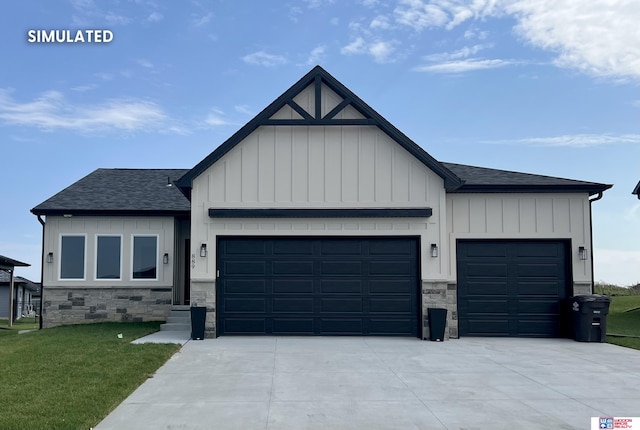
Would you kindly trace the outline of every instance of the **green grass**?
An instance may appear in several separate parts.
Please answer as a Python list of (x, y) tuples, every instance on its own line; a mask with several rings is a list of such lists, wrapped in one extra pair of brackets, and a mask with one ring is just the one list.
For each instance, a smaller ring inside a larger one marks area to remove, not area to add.
[(594, 284), (594, 293), (599, 294), (610, 296), (640, 296), (640, 289), (638, 286), (632, 287), (621, 287), (616, 285), (599, 282)]
[(36, 329), (39, 327), (39, 323), (38, 318), (33, 317), (23, 318), (19, 319), (13, 323), (11, 329), (9, 329), (8, 324), (8, 319), (0, 319), (0, 335), (1, 337), (6, 330), (11, 330), (15, 331), (18, 330)]
[[(17, 330), (0, 330), (0, 429), (6, 430), (69, 429), (87, 430), (97, 424), (164, 363), (178, 349), (178, 345), (155, 344), (133, 345), (129, 341), (158, 330), (160, 323), (103, 323), (101, 324), (75, 325), (41, 330), (19, 335)], [(116, 338), (119, 333), (123, 333), (123, 339)]]

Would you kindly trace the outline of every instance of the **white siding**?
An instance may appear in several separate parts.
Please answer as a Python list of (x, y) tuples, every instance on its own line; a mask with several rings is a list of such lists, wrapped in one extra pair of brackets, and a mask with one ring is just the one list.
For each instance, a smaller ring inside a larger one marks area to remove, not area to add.
[[(445, 190), (442, 178), (435, 174), (375, 126), (261, 126), (193, 181), (192, 196), (192, 253), (196, 263), (192, 270), (192, 280), (212, 280), (215, 276), (215, 251), (217, 235), (338, 235), (342, 236), (401, 235), (420, 236), (422, 245), (422, 276), (431, 279), (442, 279), (445, 257), (436, 259), (424, 258), (431, 243), (441, 244), (445, 236), (444, 217)], [(210, 208), (408, 208), (433, 208), (433, 217), (422, 219), (325, 219), (311, 220), (289, 219), (237, 219), (213, 220), (207, 215)], [(200, 257), (199, 249), (202, 243), (207, 243), (208, 257)], [(305, 98), (314, 99), (311, 92)]]
[(580, 245), (590, 249), (590, 240), (589, 203), (587, 194), (572, 194), (447, 194), (447, 227), (449, 235), (449, 259), (451, 263), (448, 270), (448, 275), (452, 280), (456, 278), (456, 239), (569, 239), (571, 243), (571, 252), (573, 276), (574, 282), (591, 282), (590, 266), (592, 250), (589, 250), (589, 260), (578, 260), (577, 250)]
[[(137, 217), (88, 217), (76, 216), (68, 218), (56, 216), (48, 216), (46, 220), (44, 253), (45, 259), (43, 263), (45, 287), (49, 286), (108, 287), (113, 286), (122, 287), (173, 286), (174, 238), (174, 219), (169, 217), (155, 217), (151, 218)], [(121, 269), (122, 275), (122, 280), (95, 280), (96, 248), (96, 235), (120, 235), (122, 239)], [(157, 280), (131, 280), (132, 242), (133, 235), (157, 235), (158, 241)], [(59, 280), (60, 248), (60, 236), (70, 234), (85, 235), (85, 280)], [(54, 255), (53, 263), (46, 263), (46, 255), (52, 251)], [(162, 258), (164, 253), (169, 253), (169, 264), (163, 264)]]

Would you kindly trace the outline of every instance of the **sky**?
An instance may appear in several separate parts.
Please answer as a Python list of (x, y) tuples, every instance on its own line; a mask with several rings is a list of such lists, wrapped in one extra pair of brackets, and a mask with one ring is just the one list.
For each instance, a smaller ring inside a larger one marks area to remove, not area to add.
[[(32, 264), (29, 268), (16, 268), (16, 274), (36, 281), (40, 280), (41, 225), (28, 210), (98, 168), (191, 168), (311, 69), (319, 64), (439, 161), (464, 164), (613, 184), (593, 209), (595, 279), (626, 286), (640, 282), (640, 202), (631, 192), (640, 179), (640, 2), (636, 0), (383, 0), (196, 1), (164, 2), (157, 0), (20, 0), (0, 3), (0, 127), (2, 198), (0, 202), (0, 254)], [(29, 43), (29, 30), (109, 30), (114, 38), (108, 43)]]

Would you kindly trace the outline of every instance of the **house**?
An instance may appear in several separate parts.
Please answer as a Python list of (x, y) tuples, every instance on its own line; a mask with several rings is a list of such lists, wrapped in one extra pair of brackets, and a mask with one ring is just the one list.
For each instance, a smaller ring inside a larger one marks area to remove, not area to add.
[[(36, 290), (36, 284), (24, 278), (18, 276), (14, 276), (14, 271), (15, 267), (26, 267), (30, 266), (29, 264), (0, 255), (0, 318), (9, 320), (9, 326), (11, 326), (12, 322), (19, 318), (27, 312), (32, 310), (31, 294)], [(10, 314), (14, 317), (9, 319)]]
[(318, 65), (191, 170), (99, 169), (32, 209), (43, 225), (44, 243), (44, 326), (106, 320), (163, 320), (173, 305), (207, 306), (206, 337), (247, 334), (428, 336), (427, 308), (448, 308), (446, 336), (518, 336), (553, 337), (565, 335), (567, 327), (563, 303), (570, 295), (592, 293), (591, 206), (611, 185), (440, 162), (436, 160)]

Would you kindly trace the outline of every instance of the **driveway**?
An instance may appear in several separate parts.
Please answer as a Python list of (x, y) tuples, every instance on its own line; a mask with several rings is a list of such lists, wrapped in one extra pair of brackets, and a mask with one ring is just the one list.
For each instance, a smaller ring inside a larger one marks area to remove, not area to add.
[(407, 338), (321, 337), (222, 337), (216, 340), (190, 341), (99, 425), (96, 430), (125, 429), (443, 429), (590, 429), (590, 417), (606, 416), (629, 417), (640, 416), (640, 351), (600, 343), (580, 343), (565, 339), (468, 338), (438, 343)]

